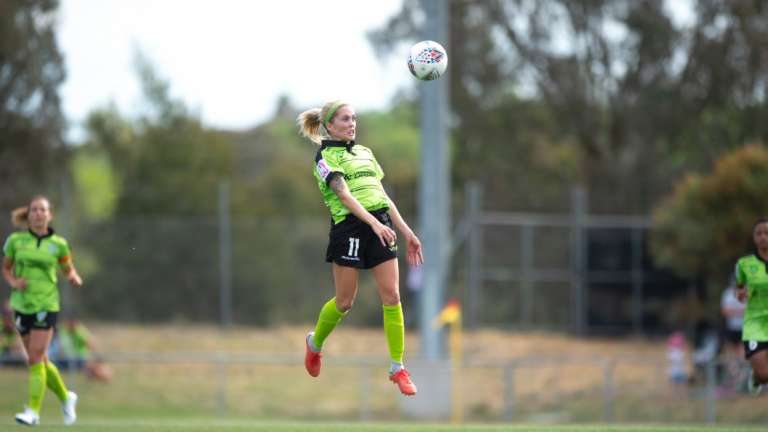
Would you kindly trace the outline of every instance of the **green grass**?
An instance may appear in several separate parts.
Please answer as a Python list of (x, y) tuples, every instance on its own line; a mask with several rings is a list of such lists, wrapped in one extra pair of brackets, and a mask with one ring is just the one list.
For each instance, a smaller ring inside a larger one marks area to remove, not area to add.
[(26, 431), (33, 430), (43, 432), (47, 431), (132, 432), (195, 432), (199, 431), (234, 432), (252, 431), (257, 432), (432, 432), (499, 432), (504, 431), (529, 432), (723, 432), (754, 431), (761, 430), (756, 427), (669, 426), (647, 425), (620, 426), (595, 424), (577, 425), (537, 425), (515, 424), (460, 425), (417, 423), (362, 423), (284, 422), (249, 420), (241, 419), (235, 420), (193, 419), (181, 420), (83, 420), (75, 426), (66, 428), (60, 425), (42, 426), (33, 429), (23, 426), (0, 422), (0, 431)]
[[(302, 366), (232, 365), (224, 388), (219, 388), (216, 371), (211, 366), (190, 364), (117, 364), (115, 381), (106, 384), (88, 381), (81, 375), (65, 375), (66, 383), (81, 396), (78, 407), (85, 430), (182, 430), (198, 423), (187, 421), (178, 427), (178, 419), (199, 418), (210, 424), (213, 419), (245, 419), (221, 424), (222, 430), (265, 430), (262, 425), (268, 424), (267, 430), (308, 430), (311, 424), (323, 425), (364, 419), (374, 423), (353, 423), (344, 430), (374, 430), (379, 421), (398, 424), (399, 430), (434, 430), (421, 423), (406, 427), (411, 420), (401, 409), (402, 397), (375, 369), (370, 371), (369, 381), (368, 410), (361, 413), (359, 401), (362, 397), (360, 371), (339, 366), (329, 367), (317, 382), (304, 378)], [(636, 384), (619, 388), (612, 412), (615, 424), (644, 424), (652, 422), (664, 425), (701, 424), (706, 417), (704, 400), (696, 393), (672, 396)], [(547, 399), (548, 392), (530, 395), (520, 392), (515, 400), (514, 424), (592, 424), (603, 420), (604, 402), (599, 389), (557, 394), (553, 400)], [(502, 380), (498, 371), (487, 371), (488, 377), (470, 370), (467, 375), (483, 385), (483, 391), (465, 395), (464, 418), (467, 424), (504, 424), (506, 417), (500, 398), (501, 388), (491, 387)], [(768, 419), (765, 409), (766, 398), (736, 396), (717, 400), (716, 414), (718, 424), (742, 424), (765, 425)], [(0, 369), (0, 431), (6, 431), (14, 413), (20, 410), (26, 401), (26, 369)], [(42, 413), (45, 426), (59, 425), (61, 416), (58, 402), (52, 392), (46, 392)], [(266, 422), (289, 419), (301, 423), (294, 425)], [(222, 389), (226, 398), (226, 407), (219, 406)], [(132, 429), (136, 422), (142, 422), (146, 428)], [(327, 390), (331, 384), (334, 391), (333, 397), (328, 397)], [(502, 430), (485, 428), (465, 430)], [(218, 425), (206, 430), (220, 430)], [(161, 424), (167, 428), (149, 427)], [(534, 379), (530, 373), (525, 379)]]
[[(480, 391), (464, 391), (461, 400), (466, 426), (452, 427), (446, 417), (441, 424), (415, 421), (407, 415), (405, 400), (385, 377), (388, 359), (381, 329), (340, 329), (328, 346), (328, 362), (320, 378), (308, 378), (301, 362), (306, 328), (242, 329), (224, 333), (217, 329), (164, 326), (143, 327), (95, 325), (107, 353), (181, 353), (188, 352), (274, 355), (285, 360), (274, 363), (232, 363), (221, 369), (214, 361), (194, 361), (194, 355), (167, 362), (150, 360), (111, 360), (116, 377), (108, 384), (88, 380), (81, 374), (64, 373), (65, 384), (80, 395), (78, 427), (63, 429), (56, 396), (47, 391), (42, 410), (43, 426), (33, 430), (90, 431), (332, 431), (544, 431), (582, 432), (587, 431), (747, 431), (759, 428), (726, 428), (722, 425), (768, 425), (767, 397), (755, 398), (740, 394), (726, 395), (716, 401), (717, 428), (702, 427), (709, 411), (701, 387), (672, 387), (666, 382), (662, 363), (618, 362), (613, 374), (613, 401), (607, 406), (604, 397), (604, 372), (599, 363), (570, 362), (563, 352), (576, 356), (597, 353), (608, 358), (620, 355), (663, 359), (663, 346), (648, 342), (581, 340), (552, 335), (479, 332), (467, 338), (467, 346), (475, 360), (496, 361), (534, 355), (562, 360), (520, 369), (515, 374), (513, 403), (507, 405), (504, 370), (499, 367), (464, 367), (462, 380)], [(0, 368), (0, 432), (29, 429), (12, 424), (13, 413), (22, 409), (26, 399), (28, 374), (25, 368)], [(340, 362), (352, 356), (370, 358), (385, 359), (361, 368)], [(614, 426), (596, 425), (609, 418)]]

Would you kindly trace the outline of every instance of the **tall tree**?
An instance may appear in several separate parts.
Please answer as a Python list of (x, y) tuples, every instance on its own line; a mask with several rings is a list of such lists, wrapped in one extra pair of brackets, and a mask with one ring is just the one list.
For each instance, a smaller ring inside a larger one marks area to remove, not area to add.
[[(573, 178), (590, 189), (592, 210), (646, 212), (668, 191), (671, 181), (687, 169), (706, 169), (721, 153), (752, 139), (763, 140), (768, 132), (764, 120), (768, 57), (764, 51), (768, 30), (763, 24), (768, 18), (768, 5), (748, 0), (723, 1), (701, 0), (692, 4), (693, 21), (683, 22), (660, 0), (554, 0), (545, 2), (522, 0), (474, 2), (451, 0), (449, 41), (451, 105), (458, 119), (456, 152), (462, 165), (475, 171), (495, 156), (498, 148), (511, 147), (526, 160), (526, 140), (514, 126), (521, 127), (553, 144), (572, 146), (580, 162)], [(406, 0), (400, 13), (370, 37), (377, 48), (390, 52), (399, 42), (417, 39), (422, 19), (418, 0)], [(547, 121), (516, 124), (514, 119), (533, 107), (541, 107)], [(535, 102), (519, 109), (515, 96)], [(493, 122), (498, 115), (503, 122)]]
[(62, 132), (64, 123), (60, 107), (59, 88), (65, 77), (64, 63), (55, 37), (58, 0), (7, 0), (0, 2), (0, 182), (3, 186), (0, 190), (0, 208), (7, 208), (25, 202), (31, 193), (45, 191), (50, 181), (63, 173), (66, 165), (61, 163), (65, 153), (62, 143)]
[(738, 0), (724, 2), (713, 0), (698, 0), (695, 5), (695, 22), (685, 40), (685, 60), (678, 76), (678, 114), (675, 118), (677, 134), (671, 135), (679, 145), (674, 149), (678, 160), (684, 158), (698, 169), (706, 169), (726, 151), (750, 141), (768, 142), (768, 123), (764, 121), (768, 113), (768, 54), (764, 48), (768, 43), (768, 28), (764, 25), (768, 18), (768, 3), (756, 1)]
[(676, 183), (674, 191), (654, 210), (655, 227), (651, 239), (651, 249), (655, 260), (659, 265), (668, 267), (682, 277), (702, 279), (714, 295), (709, 298), (713, 307), (737, 259), (753, 250), (751, 234), (754, 223), (768, 213), (768, 201), (764, 197), (768, 182), (768, 151), (764, 146), (752, 144), (728, 153), (716, 163), (712, 172), (705, 175), (691, 174)]
[(124, 190), (118, 203), (117, 211), (123, 215), (216, 215), (216, 201), (208, 198), (215, 195), (219, 181), (231, 176), (233, 159), (231, 143), (219, 133), (206, 127), (182, 102), (171, 95), (169, 82), (160, 76), (152, 64), (141, 53), (137, 53), (135, 60), (136, 71), (141, 83), (145, 104), (145, 112), (134, 124), (135, 131), (134, 140), (122, 143), (118, 140), (101, 140), (114, 143), (115, 160), (122, 174), (122, 186)]
[[(98, 259), (98, 267), (91, 278), (93, 285), (100, 287), (81, 300), (89, 312), (103, 317), (164, 320), (179, 316), (215, 319), (218, 309), (218, 278), (217, 253), (218, 227), (216, 221), (218, 184), (231, 176), (234, 157), (231, 142), (220, 132), (204, 127), (199, 119), (170, 94), (170, 84), (159, 75), (149, 61), (139, 54), (136, 58), (136, 66), (146, 104), (144, 113), (137, 119), (126, 119), (113, 107), (96, 110), (89, 117), (87, 123), (87, 141), (78, 149), (89, 156), (77, 155), (78, 169), (88, 168), (91, 175), (112, 181), (112, 190), (102, 190), (104, 201), (92, 203), (97, 212), (91, 212), (91, 232), (101, 232), (100, 241), (88, 244), (90, 254)], [(78, 184), (87, 185), (86, 172), (77, 175)], [(112, 217), (105, 218), (97, 211), (110, 211)], [(112, 301), (117, 295), (123, 298), (118, 305)]]

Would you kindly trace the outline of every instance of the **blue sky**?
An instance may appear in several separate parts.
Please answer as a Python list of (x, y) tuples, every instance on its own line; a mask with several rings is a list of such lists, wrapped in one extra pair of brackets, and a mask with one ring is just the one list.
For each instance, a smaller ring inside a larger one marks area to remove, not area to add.
[(254, 126), (268, 118), (273, 113), (278, 95), (287, 94), (300, 109), (316, 106), (328, 100), (344, 99), (361, 109), (385, 108), (397, 90), (413, 83), (405, 63), (406, 49), (385, 61), (376, 57), (365, 36), (367, 30), (378, 27), (400, 9), (401, 0), (360, 1), (356, 0), (289, 0), (271, 1), (239, 0), (62, 0), (60, 10), (58, 38), (65, 57), (68, 77), (62, 89), (63, 110), (75, 129), (91, 109), (113, 102), (126, 114), (131, 115), (141, 110), (139, 88), (133, 66), (134, 51), (138, 48), (148, 56), (163, 77), (170, 81), (172, 94), (199, 113), (205, 123), (211, 126), (238, 129)]

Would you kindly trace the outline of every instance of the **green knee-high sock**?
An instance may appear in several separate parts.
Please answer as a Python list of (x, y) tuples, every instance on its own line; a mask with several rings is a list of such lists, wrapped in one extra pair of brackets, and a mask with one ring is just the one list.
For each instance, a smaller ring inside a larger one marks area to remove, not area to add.
[(57, 367), (52, 361), (45, 362), (46, 368), (46, 383), (47, 387), (53, 391), (56, 395), (60, 401), (66, 401), (68, 396), (68, 392)]
[(342, 312), (337, 309), (335, 297), (330, 300), (322, 307), (312, 338), (312, 342), (315, 347), (319, 349), (322, 348), (324, 341), (346, 314), (346, 312)]
[(403, 364), (403, 359), (405, 344), (404, 317), (401, 304), (391, 306), (383, 305), (383, 321), (385, 333), (392, 362)]
[(42, 403), (46, 386), (46, 373), (45, 364), (41, 362), (29, 366), (29, 402), (28, 407), (39, 413)]

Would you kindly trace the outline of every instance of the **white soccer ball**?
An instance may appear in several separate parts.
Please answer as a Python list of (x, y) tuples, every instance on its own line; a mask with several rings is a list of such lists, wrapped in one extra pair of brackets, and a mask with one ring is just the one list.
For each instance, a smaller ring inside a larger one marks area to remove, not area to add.
[(408, 60), (408, 67), (413, 76), (421, 80), (434, 80), (442, 76), (447, 67), (448, 59), (447, 53), (444, 47), (438, 43), (430, 40), (426, 40), (414, 44), (410, 49)]

